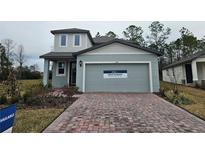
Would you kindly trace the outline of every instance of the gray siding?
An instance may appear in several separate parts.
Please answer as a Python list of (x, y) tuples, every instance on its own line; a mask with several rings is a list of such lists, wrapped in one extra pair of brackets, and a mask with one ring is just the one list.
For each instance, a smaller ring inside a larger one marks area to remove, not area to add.
[(152, 67), (152, 72), (153, 86), (153, 90), (154, 92), (158, 92), (159, 90), (159, 80), (158, 67), (158, 63), (157, 56), (153, 54), (118, 54), (120, 55), (117, 54), (113, 55), (79, 55), (77, 58), (77, 73), (76, 84), (79, 88), (80, 91), (82, 91), (83, 71), (83, 67), (81, 67), (79, 66), (79, 62), (80, 60), (84, 62), (85, 61), (151, 61)]
[(67, 34), (67, 47), (60, 47), (60, 35), (62, 34), (56, 34), (54, 38), (54, 52), (75, 52), (91, 47), (92, 45), (87, 35), (88, 34), (80, 34), (81, 36), (81, 46), (79, 47), (73, 47), (73, 35), (75, 34)]
[(69, 63), (66, 62), (65, 71), (65, 76), (56, 76), (56, 73), (57, 61), (55, 61), (53, 62), (52, 77), (52, 87), (54, 88), (58, 88), (68, 85), (68, 76), (69, 74), (68, 75), (69, 67)]

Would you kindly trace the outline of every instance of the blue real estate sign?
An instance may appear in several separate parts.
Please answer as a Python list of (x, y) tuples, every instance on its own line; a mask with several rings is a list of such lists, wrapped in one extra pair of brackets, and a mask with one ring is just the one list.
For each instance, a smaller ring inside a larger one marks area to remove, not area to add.
[(12, 105), (11, 105), (8, 107), (1, 109), (0, 110), (0, 133), (5, 131), (12, 127), (13, 126), (16, 110), (16, 105), (14, 104)]

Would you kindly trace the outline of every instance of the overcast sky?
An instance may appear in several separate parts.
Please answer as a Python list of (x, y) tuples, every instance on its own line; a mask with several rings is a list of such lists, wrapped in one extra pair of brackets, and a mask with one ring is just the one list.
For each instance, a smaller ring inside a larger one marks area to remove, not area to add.
[[(43, 60), (38, 57), (45, 53), (50, 51), (53, 44), (53, 36), (50, 32), (50, 30), (58, 29), (73, 28), (79, 28), (91, 30), (90, 31), (93, 37), (98, 31), (102, 35), (110, 30), (116, 33), (119, 37), (123, 37), (122, 32), (127, 27), (132, 24), (143, 27), (145, 37), (149, 32), (147, 27), (152, 23), (148, 21), (139, 21), (127, 22), (129, 21), (121, 22), (96, 22), (98, 21), (92, 22), (39, 22), (33, 21), (35, 22), (24, 21), (26, 22), (6, 22), (0, 21), (0, 40), (8, 38), (14, 40), (18, 46), (18, 44), (23, 44), (27, 58), (26, 63), (29, 65), (37, 63), (42, 71), (43, 69)], [(187, 27), (192, 33), (199, 38), (205, 37), (205, 22), (189, 22), (168, 21), (162, 22), (166, 27), (170, 27), (172, 31), (171, 32), (170, 40), (173, 40), (179, 37), (179, 31), (181, 27)]]

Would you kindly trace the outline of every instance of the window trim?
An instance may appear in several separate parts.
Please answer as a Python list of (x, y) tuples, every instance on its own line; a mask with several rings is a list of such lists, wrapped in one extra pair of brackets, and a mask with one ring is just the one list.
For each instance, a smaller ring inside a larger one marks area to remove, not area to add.
[[(82, 39), (81, 38), (81, 34), (73, 34), (73, 47), (81, 47), (81, 43)], [(79, 45), (75, 45), (75, 36), (78, 35), (79, 35), (80, 39), (79, 38), (80, 42)]]
[[(56, 76), (65, 76), (66, 74), (66, 62), (64, 61), (57, 61), (56, 72)], [(59, 63), (64, 63), (64, 74), (59, 74)]]
[[(66, 34), (60, 34), (59, 37), (60, 35), (59, 40), (59, 47), (67, 47), (68, 43), (68, 35)], [(64, 46), (61, 45), (61, 36), (64, 35), (66, 36), (66, 45)]]

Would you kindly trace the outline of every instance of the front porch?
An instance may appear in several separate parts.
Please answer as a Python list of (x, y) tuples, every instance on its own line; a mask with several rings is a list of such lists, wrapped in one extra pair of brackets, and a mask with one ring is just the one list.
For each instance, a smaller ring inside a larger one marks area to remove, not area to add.
[(205, 58), (198, 58), (194, 60), (190, 63), (188, 63), (184, 65), (185, 73), (186, 79), (185, 77), (186, 84), (195, 85), (193, 86), (198, 85), (202, 87), (205, 87)]
[(48, 86), (49, 74), (50, 69), (52, 72), (52, 87), (54, 88), (58, 88), (66, 86), (75, 86), (76, 84), (76, 60), (70, 53), (66, 53), (52, 52), (41, 56), (41, 58), (44, 58), (44, 65), (43, 80), (43, 84), (44, 86)]

